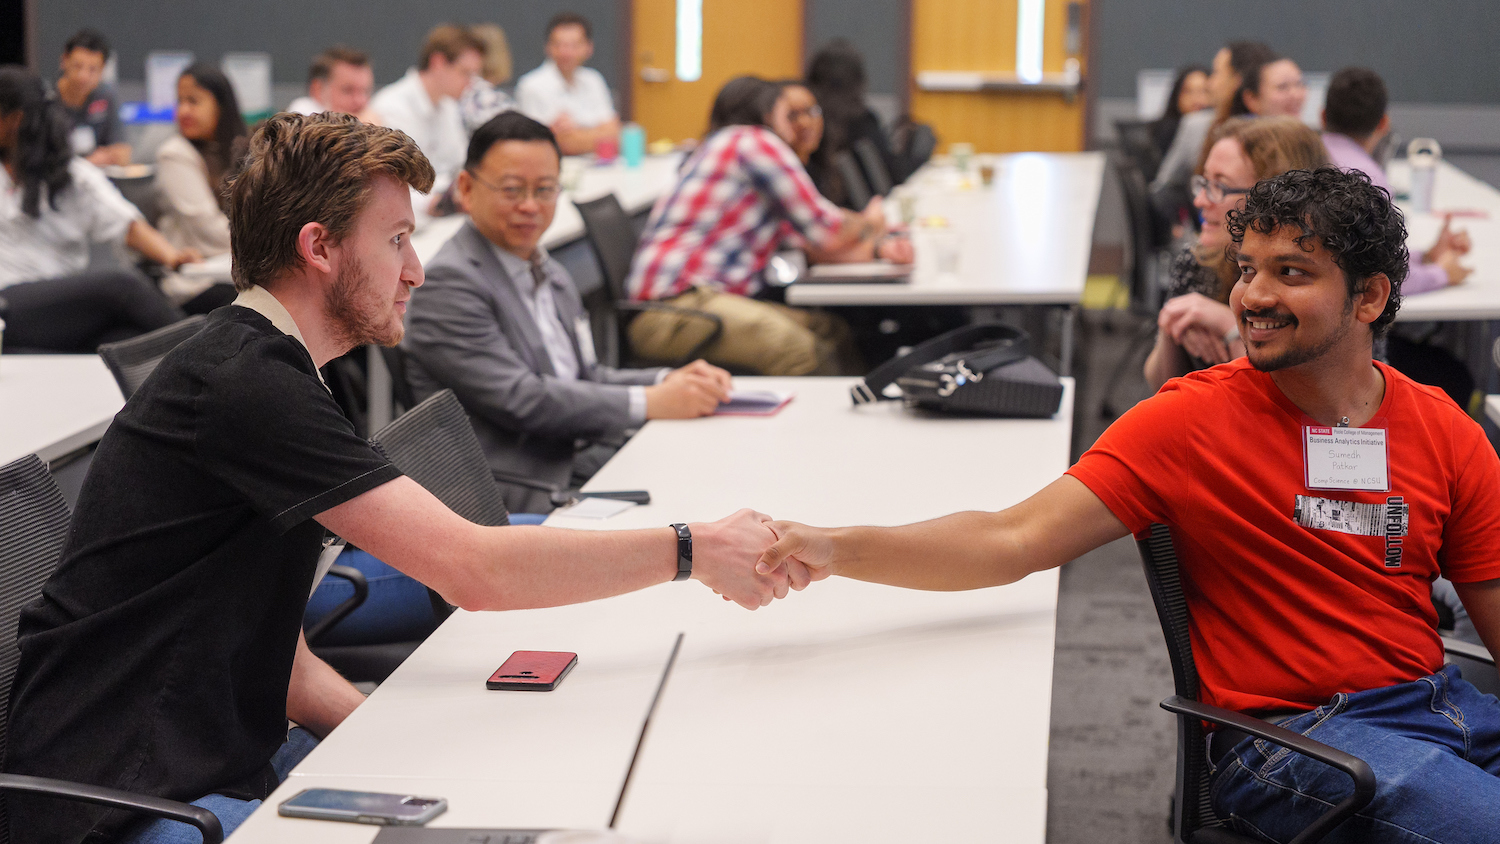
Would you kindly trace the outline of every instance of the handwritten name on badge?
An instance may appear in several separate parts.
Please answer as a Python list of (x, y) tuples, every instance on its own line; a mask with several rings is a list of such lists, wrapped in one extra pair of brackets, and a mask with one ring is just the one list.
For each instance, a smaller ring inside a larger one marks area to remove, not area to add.
[(1304, 445), (1306, 484), (1309, 489), (1333, 489), (1389, 491), (1387, 431), (1381, 428), (1361, 428), (1304, 426)]

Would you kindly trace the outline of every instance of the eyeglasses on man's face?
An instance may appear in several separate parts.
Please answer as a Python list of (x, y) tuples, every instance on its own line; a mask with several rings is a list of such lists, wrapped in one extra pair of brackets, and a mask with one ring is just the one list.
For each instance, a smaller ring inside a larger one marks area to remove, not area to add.
[(481, 176), (470, 168), (467, 172), (475, 181), (489, 189), (498, 193), (508, 202), (517, 204), (525, 201), (528, 196), (534, 198), (540, 204), (550, 204), (557, 200), (561, 192), (561, 186), (555, 183), (546, 182), (529, 187), (521, 181), (503, 181), (497, 184)]
[(1190, 181), (1190, 185), (1193, 197), (1203, 192), (1210, 203), (1221, 203), (1227, 196), (1243, 195), (1249, 192), (1250, 188), (1233, 188), (1200, 175), (1194, 175)]
[(787, 112), (788, 119), (792, 121), (800, 121), (804, 119), (822, 118), (822, 110), (820, 106), (816, 105), (812, 105), (802, 109), (794, 109)]

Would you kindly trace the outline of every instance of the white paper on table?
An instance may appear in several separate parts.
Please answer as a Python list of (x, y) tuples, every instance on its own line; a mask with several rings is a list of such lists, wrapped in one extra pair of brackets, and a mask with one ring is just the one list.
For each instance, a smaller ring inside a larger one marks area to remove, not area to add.
[(602, 519), (608, 518), (635, 506), (635, 502), (605, 498), (585, 497), (574, 504), (554, 512), (559, 515), (575, 518)]

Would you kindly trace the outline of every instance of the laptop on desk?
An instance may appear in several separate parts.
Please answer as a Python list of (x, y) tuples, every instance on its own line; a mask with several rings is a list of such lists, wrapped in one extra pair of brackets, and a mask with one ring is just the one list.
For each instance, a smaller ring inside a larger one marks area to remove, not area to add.
[[(604, 841), (614, 838), (607, 833), (590, 833), (584, 830), (572, 831), (541, 829), (501, 829), (437, 828), (402, 826), (383, 827), (374, 840), (374, 844), (537, 844), (547, 833), (569, 833), (556, 836), (559, 844), (582, 844), (595, 840)], [(619, 820), (624, 801), (651, 722), (679, 653), (684, 634), (679, 633), (676, 639), (643, 723), (607, 829), (612, 831)]]

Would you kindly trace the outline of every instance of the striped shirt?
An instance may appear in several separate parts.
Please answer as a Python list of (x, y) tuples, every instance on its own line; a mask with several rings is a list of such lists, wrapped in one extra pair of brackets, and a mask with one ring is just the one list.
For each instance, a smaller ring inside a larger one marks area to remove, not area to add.
[(819, 194), (793, 151), (767, 127), (742, 125), (727, 127), (713, 134), (685, 163), (677, 186), (654, 207), (632, 265), (627, 287), (633, 300), (655, 300), (675, 297), (697, 286), (740, 295), (752, 295), (762, 287), (761, 273), (773, 252), (787, 242), (797, 247), (826, 242), (842, 224), (842, 211)]

